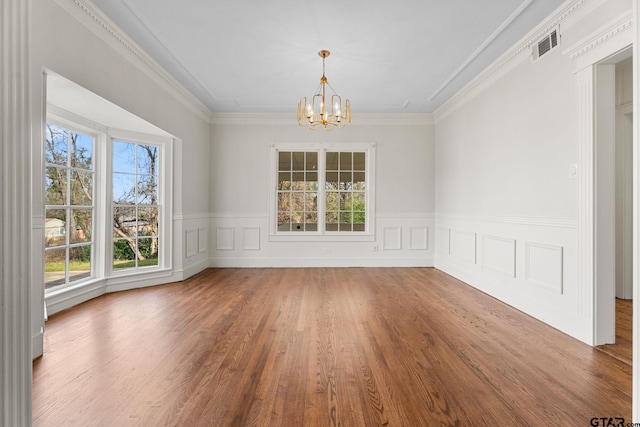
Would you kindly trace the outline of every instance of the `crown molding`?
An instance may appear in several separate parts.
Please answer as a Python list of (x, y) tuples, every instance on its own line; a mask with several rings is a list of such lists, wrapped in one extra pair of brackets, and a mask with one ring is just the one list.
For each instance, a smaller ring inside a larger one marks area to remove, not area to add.
[(506, 52), (434, 112), (433, 116), (436, 123), (452, 113), (485, 90), (492, 84), (510, 71), (523, 61), (529, 58), (531, 46), (547, 33), (562, 24), (566, 24), (565, 29), (571, 27), (573, 18), (579, 17), (585, 10), (587, 6), (598, 6), (605, 0), (574, 0), (568, 2), (546, 20), (537, 26)]
[[(617, 17), (563, 51), (563, 54), (568, 56), (572, 61), (576, 61), (577, 69), (580, 70), (597, 62), (609, 56), (609, 52), (618, 50), (633, 44), (633, 13), (629, 12)], [(599, 52), (598, 49), (604, 45), (608, 45), (605, 52)], [(616, 45), (610, 47), (611, 42)]]
[[(355, 126), (428, 126), (434, 124), (433, 115), (429, 113), (392, 113), (388, 114), (376, 113), (361, 113), (352, 115), (352, 123), (346, 127)], [(210, 119), (210, 123), (216, 125), (293, 125), (297, 125), (295, 113), (212, 113)]]
[(208, 121), (211, 114), (210, 110), (180, 83), (159, 64), (97, 7), (89, 0), (52, 0), (59, 6), (98, 37), (125, 57), (135, 66), (179, 100), (184, 105), (204, 120)]

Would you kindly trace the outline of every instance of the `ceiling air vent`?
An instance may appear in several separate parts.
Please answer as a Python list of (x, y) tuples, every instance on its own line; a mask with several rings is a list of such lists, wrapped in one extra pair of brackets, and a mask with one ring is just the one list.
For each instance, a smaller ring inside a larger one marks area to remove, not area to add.
[(559, 33), (558, 28), (556, 28), (533, 44), (532, 49), (532, 58), (534, 62), (544, 55), (551, 51), (553, 49), (558, 46), (559, 38)]

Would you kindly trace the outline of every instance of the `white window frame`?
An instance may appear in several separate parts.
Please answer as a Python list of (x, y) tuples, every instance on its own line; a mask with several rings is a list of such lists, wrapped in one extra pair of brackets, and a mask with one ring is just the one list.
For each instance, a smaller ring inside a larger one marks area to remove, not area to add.
[[(105, 255), (104, 248), (105, 243), (103, 229), (100, 225), (105, 221), (104, 212), (104, 179), (100, 176), (104, 167), (105, 152), (104, 147), (106, 128), (100, 126), (95, 123), (52, 106), (47, 106), (48, 113), (45, 122), (68, 129), (68, 130), (84, 134), (94, 138), (93, 156), (92, 160), (94, 177), (93, 188), (94, 194), (92, 234), (92, 267), (91, 275), (84, 279), (68, 283), (63, 286), (56, 287), (46, 292), (46, 298), (91, 284), (104, 278), (104, 259)], [(46, 185), (43, 179), (42, 190), (46, 198)], [(46, 179), (46, 165), (43, 164), (43, 178)], [(46, 199), (44, 203), (46, 213)], [(42, 263), (44, 268), (47, 263)], [(44, 146), (43, 148), (43, 159), (44, 157)], [(43, 137), (47, 133), (43, 132)]]
[[(54, 288), (44, 296), (47, 301), (56, 300), (62, 296), (80, 289), (90, 289), (100, 283), (104, 286), (109, 283), (113, 284), (132, 276), (148, 277), (165, 276), (172, 268), (173, 246), (173, 208), (172, 204), (173, 174), (172, 166), (174, 138), (166, 137), (104, 127), (92, 121), (68, 112), (48, 104), (45, 124), (49, 123), (94, 137), (93, 163), (94, 167), (94, 202), (92, 272), (91, 277)], [(112, 200), (112, 139), (143, 144), (150, 144), (158, 146), (160, 154), (159, 171), (159, 200), (160, 218), (158, 243), (162, 249), (159, 257), (157, 266), (114, 270), (112, 265), (113, 247), (111, 214)], [(45, 187), (45, 166), (43, 162), (42, 167), (43, 180), (42, 185), (43, 194)], [(44, 264), (40, 274), (44, 274)]]
[[(306, 242), (319, 241), (375, 241), (375, 197), (375, 182), (376, 144), (372, 142), (311, 143), (307, 142), (294, 143), (279, 142), (271, 144), (269, 163), (269, 241), (302, 241)], [(281, 151), (309, 152), (314, 151), (318, 153), (318, 231), (277, 231), (278, 166), (278, 153)], [(327, 152), (365, 152), (365, 180), (366, 184), (365, 199), (365, 231), (325, 231), (325, 182), (326, 174), (325, 165)]]
[(113, 229), (110, 221), (106, 221), (107, 237), (105, 258), (107, 275), (111, 277), (120, 277), (168, 270), (172, 269), (172, 219), (171, 215), (172, 209), (172, 165), (173, 138), (143, 134), (131, 131), (110, 129), (108, 133), (107, 158), (109, 176), (107, 180), (107, 188), (106, 209), (108, 213), (108, 218), (111, 219), (113, 203), (112, 204), (113, 146), (113, 141), (128, 142), (145, 145), (153, 145), (158, 147), (160, 157), (158, 166), (159, 186), (158, 201), (159, 219), (158, 243), (160, 250), (157, 266), (149, 266), (121, 269), (113, 269)]

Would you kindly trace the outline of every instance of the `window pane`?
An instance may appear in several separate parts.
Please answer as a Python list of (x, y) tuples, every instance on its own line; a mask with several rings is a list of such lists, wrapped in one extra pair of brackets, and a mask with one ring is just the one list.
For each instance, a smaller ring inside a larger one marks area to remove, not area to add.
[(366, 160), (365, 153), (363, 152), (355, 152), (357, 153), (353, 153), (353, 170), (356, 171), (365, 171), (366, 165)]
[(364, 190), (365, 186), (365, 172), (354, 172), (353, 176), (354, 188), (361, 190)]
[(91, 276), (91, 245), (84, 245), (86, 246), (73, 247), (69, 249), (69, 281), (75, 281), (87, 278)]
[(71, 199), (70, 201), (71, 205), (80, 206), (91, 206), (93, 197), (93, 173), (72, 170), (71, 173)]
[(336, 223), (327, 223), (325, 228), (327, 232), (328, 231), (338, 231), (338, 224)]
[(334, 171), (338, 170), (338, 153), (334, 152), (330, 152), (326, 153), (326, 170), (329, 171)]
[(292, 231), (304, 231), (304, 212), (293, 212), (292, 215)]
[(352, 231), (352, 227), (351, 223), (340, 223), (339, 226), (339, 231), (348, 231), (348, 232)]
[(294, 190), (304, 190), (306, 186), (305, 181), (304, 174), (305, 176), (304, 172), (293, 172), (292, 175), (292, 182), (291, 189)]
[(141, 257), (138, 261), (138, 267), (151, 266), (158, 266), (158, 238), (139, 238), (138, 242), (140, 253), (140, 257)]
[(304, 211), (304, 193), (291, 193), (291, 210), (294, 211)]
[(278, 170), (281, 171), (291, 171), (291, 152), (279, 152), (278, 155)]
[(352, 170), (352, 153), (348, 153), (342, 152), (340, 154), (339, 152), (340, 158), (340, 170)]
[(291, 199), (290, 194), (292, 194), (287, 192), (285, 193), (278, 193), (278, 204), (277, 209), (278, 211), (282, 211), (289, 212), (291, 209)]
[(334, 190), (338, 189), (338, 173), (336, 172), (328, 172), (327, 171), (326, 176), (325, 188), (328, 189)]
[(137, 198), (137, 204), (150, 204), (154, 205), (158, 203), (158, 189), (157, 180), (154, 175), (138, 175)]
[(58, 126), (47, 124), (45, 134), (45, 160), (47, 163), (61, 165), (67, 165), (68, 157), (68, 147), (67, 130)]
[(113, 237), (117, 238), (128, 237), (135, 237), (137, 228), (137, 224), (136, 211), (135, 207), (114, 207), (113, 212), (113, 226), (114, 232)]
[(158, 147), (150, 145), (138, 145), (137, 157), (138, 167), (138, 173), (143, 174), (150, 175), (155, 177), (158, 170)]
[(317, 210), (317, 194), (315, 193), (306, 193), (305, 196), (305, 210), (308, 212), (316, 212)]
[(45, 213), (46, 216), (45, 221), (45, 247), (61, 246), (66, 244), (66, 209), (47, 209)]
[(45, 189), (46, 193), (46, 204), (53, 205), (63, 205), (67, 203), (67, 191), (68, 186), (67, 177), (67, 169), (54, 167), (46, 167)]
[(71, 151), (70, 167), (89, 170), (93, 169), (93, 163), (92, 159), (93, 155), (93, 137), (73, 132), (71, 134)]
[(338, 212), (332, 211), (327, 211), (326, 214), (326, 222), (329, 223), (338, 223)]
[(353, 193), (343, 193), (342, 195), (341, 210), (345, 210), (349, 211), (352, 210), (353, 201), (352, 194)]
[(130, 240), (119, 239), (114, 241), (113, 256), (113, 268), (117, 270), (117, 269), (121, 269), (132, 268), (136, 267), (136, 260), (135, 251), (136, 247), (135, 240), (132, 239)]
[(339, 202), (340, 200), (337, 192), (327, 192), (326, 195), (326, 201), (325, 206), (327, 211), (335, 211), (339, 210)]
[(318, 168), (318, 153), (316, 152), (307, 152), (306, 155), (306, 170), (309, 171), (316, 171)]
[(352, 213), (350, 212), (341, 212), (340, 215), (340, 223), (343, 224), (351, 224), (352, 222)]
[(280, 172), (278, 175), (278, 190), (289, 190), (291, 187), (291, 173), (289, 172)]
[(305, 163), (305, 153), (303, 152), (292, 152), (292, 170), (297, 171), (304, 171)]
[(278, 231), (290, 231), (291, 229), (291, 216), (290, 212), (278, 212)]
[(340, 188), (343, 189), (351, 189), (352, 185), (352, 172), (348, 171), (350, 172), (340, 172)]
[(113, 187), (112, 185), (113, 202), (119, 204), (135, 204), (135, 175), (118, 173), (114, 173), (113, 176)]
[(92, 239), (92, 209), (71, 209), (71, 220), (69, 234), (70, 232), (69, 241), (71, 244), (75, 243), (90, 242)]
[(113, 161), (112, 168), (113, 172), (117, 172), (135, 174), (136, 172), (136, 144), (118, 141), (113, 141), (112, 147), (113, 149)]
[(45, 289), (48, 290), (56, 286), (62, 285), (66, 283), (66, 248), (59, 249), (47, 250), (45, 253)]
[(317, 172), (307, 172), (306, 175), (306, 180), (308, 184), (312, 182), (316, 182), (316, 186), (317, 184), (318, 176)]
[(138, 229), (138, 236), (151, 236), (156, 237), (158, 236), (159, 222), (159, 209), (156, 207), (144, 207), (142, 208), (138, 208), (138, 221), (137, 225)]

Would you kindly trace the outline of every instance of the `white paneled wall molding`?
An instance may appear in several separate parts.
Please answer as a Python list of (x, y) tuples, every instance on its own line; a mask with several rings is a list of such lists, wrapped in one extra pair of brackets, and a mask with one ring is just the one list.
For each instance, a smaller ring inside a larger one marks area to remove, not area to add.
[(432, 233), (428, 231), (434, 229), (434, 214), (404, 213), (399, 214), (385, 213), (375, 218), (376, 230), (371, 239), (349, 241), (348, 237), (340, 236), (334, 240), (319, 240), (310, 235), (308, 240), (299, 239), (295, 241), (279, 240), (270, 240), (268, 234), (268, 216), (260, 214), (230, 213), (210, 215), (211, 238), (214, 243), (210, 255), (210, 267), (355, 267), (378, 266), (433, 266), (433, 249)]

